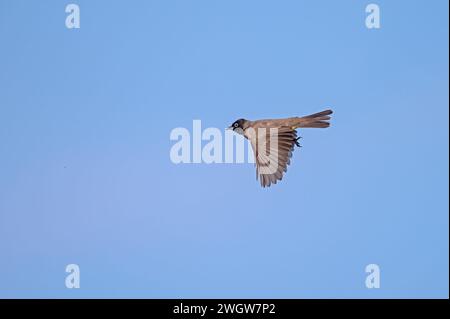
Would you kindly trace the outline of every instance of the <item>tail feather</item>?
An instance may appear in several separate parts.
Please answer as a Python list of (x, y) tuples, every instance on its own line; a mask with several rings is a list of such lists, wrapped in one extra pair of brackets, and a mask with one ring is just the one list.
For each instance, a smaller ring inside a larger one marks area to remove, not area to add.
[(334, 112), (331, 110), (327, 110), (320, 112), (309, 115), (308, 116), (300, 117), (298, 123), (298, 127), (303, 128), (325, 128), (330, 126), (330, 123), (328, 122), (331, 118), (330, 115)]
[(324, 116), (330, 115), (334, 112), (333, 111), (329, 109), (327, 110), (326, 110), (316, 113), (306, 116), (301, 117), (304, 119), (309, 118), (314, 118)]

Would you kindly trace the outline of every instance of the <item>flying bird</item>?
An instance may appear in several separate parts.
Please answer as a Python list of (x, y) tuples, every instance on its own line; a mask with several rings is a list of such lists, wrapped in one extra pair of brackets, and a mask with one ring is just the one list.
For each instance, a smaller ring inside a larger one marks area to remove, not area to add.
[(297, 128), (326, 128), (330, 125), (329, 121), (333, 110), (326, 110), (321, 112), (301, 117), (295, 117), (280, 119), (268, 119), (252, 121), (244, 119), (238, 119), (228, 128), (241, 135), (250, 141), (255, 156), (256, 174), (256, 178), (259, 180), (262, 187), (268, 187), (283, 179), (283, 174), (287, 171), (287, 167), (290, 163), (290, 159), (295, 148), (295, 146), (300, 147), (299, 141), (300, 137), (297, 137)]

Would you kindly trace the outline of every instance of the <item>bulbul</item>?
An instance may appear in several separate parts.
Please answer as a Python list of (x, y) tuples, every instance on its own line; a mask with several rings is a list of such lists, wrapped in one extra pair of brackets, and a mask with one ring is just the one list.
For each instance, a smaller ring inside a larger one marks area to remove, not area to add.
[(252, 121), (244, 119), (237, 119), (229, 128), (235, 132), (242, 135), (249, 140), (253, 150), (255, 158), (256, 170), (256, 178), (259, 179), (262, 187), (268, 187), (276, 183), (283, 178), (283, 174), (287, 171), (287, 167), (290, 163), (290, 159), (295, 148), (295, 146), (300, 147), (298, 140), (297, 133), (297, 128), (326, 128), (330, 125), (329, 121), (333, 110), (326, 110), (321, 112), (301, 117), (294, 117), (282, 119), (268, 119)]

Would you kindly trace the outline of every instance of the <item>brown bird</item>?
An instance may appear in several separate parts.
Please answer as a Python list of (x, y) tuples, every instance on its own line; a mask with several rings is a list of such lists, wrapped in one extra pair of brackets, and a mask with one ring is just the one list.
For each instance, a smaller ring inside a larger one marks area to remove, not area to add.
[(296, 128), (325, 128), (330, 126), (329, 120), (333, 110), (326, 110), (321, 112), (306, 116), (281, 119), (269, 119), (252, 121), (244, 119), (240, 119), (234, 122), (229, 128), (235, 132), (242, 135), (249, 140), (255, 156), (256, 172), (256, 178), (259, 179), (262, 187), (268, 187), (283, 178), (283, 174), (287, 171), (287, 167), (290, 163), (290, 159), (296, 145), (300, 148)]

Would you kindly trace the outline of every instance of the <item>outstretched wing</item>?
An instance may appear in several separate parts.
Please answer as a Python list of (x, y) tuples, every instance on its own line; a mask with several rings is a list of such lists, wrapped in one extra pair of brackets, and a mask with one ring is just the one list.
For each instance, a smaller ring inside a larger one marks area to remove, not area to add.
[(248, 139), (250, 140), (255, 157), (256, 171), (256, 178), (259, 179), (262, 187), (268, 187), (272, 184), (275, 184), (283, 178), (283, 174), (287, 171), (287, 167), (290, 163), (290, 158), (295, 147), (298, 143), (297, 132), (290, 127), (282, 127), (278, 128), (260, 128)]

